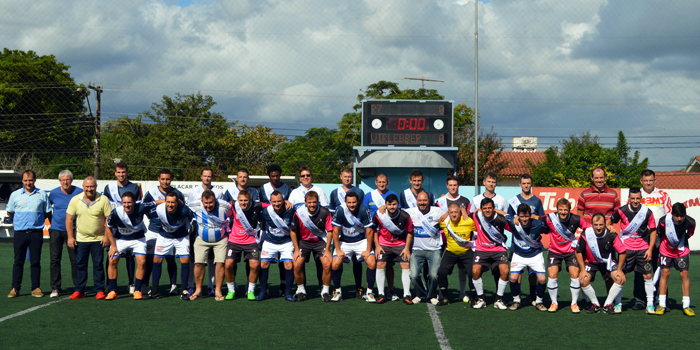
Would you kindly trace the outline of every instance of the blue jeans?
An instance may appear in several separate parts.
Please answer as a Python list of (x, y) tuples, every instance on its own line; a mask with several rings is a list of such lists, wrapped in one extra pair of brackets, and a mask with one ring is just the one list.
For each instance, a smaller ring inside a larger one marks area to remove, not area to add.
[(103, 262), (104, 254), (104, 250), (100, 242), (77, 242), (76, 253), (76, 270), (75, 291), (85, 293), (85, 288), (87, 280), (87, 272), (89, 256), (92, 255), (93, 268), (94, 290), (96, 293), (101, 291), (104, 292), (105, 282), (104, 266)]
[[(430, 251), (418, 250), (413, 249), (410, 260), (410, 275), (416, 296), (426, 300), (437, 296), (437, 292), (438, 271), (441, 261), (441, 250), (439, 249)], [(427, 260), (429, 271), (427, 278), (427, 290), (421, 280), (421, 269)]]

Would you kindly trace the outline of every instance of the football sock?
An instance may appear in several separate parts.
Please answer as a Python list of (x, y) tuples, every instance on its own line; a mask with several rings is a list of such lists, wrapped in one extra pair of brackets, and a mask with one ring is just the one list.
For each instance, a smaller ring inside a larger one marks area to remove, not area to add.
[(332, 270), (332, 277), (333, 283), (336, 289), (339, 289), (341, 285), (342, 270), (338, 269), (339, 270)]
[(552, 301), (552, 304), (557, 305), (558, 305), (557, 297), (558, 293), (558, 284), (557, 279), (555, 279), (549, 278), (547, 284), (551, 301)]
[(143, 280), (146, 281), (147, 284), (151, 276), (153, 269), (153, 256), (146, 256), (145, 272)]
[(480, 299), (483, 295), (483, 282), (481, 278), (477, 279), (479, 280), (473, 280), (473, 283), (475, 287), (477, 295)]
[(611, 287), (609, 291), (604, 305), (609, 305), (615, 301), (617, 297), (621, 292), (622, 290), (622, 286), (616, 283), (614, 283)]
[(660, 294), (658, 298), (659, 304), (659, 306), (664, 307), (666, 307), (666, 295), (662, 295)]
[[(267, 268), (261, 268), (260, 279), (261, 289), (261, 293), (265, 293), (267, 292), (269, 273), (269, 267)], [(250, 290), (250, 285), (249, 287), (249, 292)]]
[(111, 291), (115, 291), (116, 293), (117, 285), (117, 280), (115, 279), (108, 279), (108, 281), (109, 287)]
[(379, 295), (384, 295), (386, 276), (385, 278), (386, 270), (384, 269), (376, 269), (376, 277), (377, 287)]
[[(256, 284), (254, 283), (248, 283), (248, 292), (250, 293), (254, 293), (255, 288)], [(261, 287), (262, 289), (262, 286)]]
[(212, 289), (215, 282), (215, 272), (216, 274), (215, 268), (216, 270), (215, 264), (213, 259), (209, 259), (208, 262), (208, 271), (209, 275), (208, 284), (208, 288)]
[(170, 284), (172, 285), (176, 285), (177, 281), (177, 277), (176, 275), (177, 271), (177, 267), (175, 263), (167, 262), (166, 260), (167, 264), (167, 271), (169, 275), (170, 279)]
[(411, 284), (410, 279), (410, 269), (402, 269), (402, 273), (401, 277), (404, 295), (405, 296), (411, 296), (410, 289)]
[[(185, 289), (184, 286), (186, 283), (189, 288), (194, 288), (195, 283), (194, 280), (194, 275), (193, 277), (192, 275), (190, 280), (189, 276), (187, 280), (182, 280), (183, 288), (184, 289)], [(194, 264), (193, 259), (190, 259), (189, 263), (186, 265), (188, 265), (188, 269), (194, 270)], [(182, 277), (182, 273), (181, 271), (181, 275)], [(180, 264), (183, 265), (185, 264)]]
[(520, 303), (520, 299), (521, 289), (520, 283), (516, 282), (510, 282), (510, 287), (511, 293), (513, 297), (513, 302), (515, 302)]
[(369, 290), (374, 289), (374, 286), (376, 278), (376, 269), (370, 269), (368, 268), (366, 273), (367, 283), (367, 287)]
[(152, 283), (153, 285), (157, 285), (159, 284), (159, 280), (161, 276), (162, 270), (162, 262), (160, 263), (154, 263), (153, 265), (152, 278)]
[(142, 281), (144, 280), (137, 278), (135, 278), (135, 284), (134, 282), (135, 289), (136, 291), (140, 291), (142, 286)]
[(462, 296), (466, 295), (466, 291), (467, 277), (465, 270), (466, 269), (459, 269), (458, 272), (459, 280), (460, 296)]
[(362, 288), (362, 265), (359, 261), (352, 260), (353, 269), (353, 273), (355, 281), (355, 289)]
[(280, 287), (281, 289), (284, 284), (286, 288), (286, 284), (285, 275), (286, 277), (284, 263), (280, 261), (279, 260), (278, 266), (280, 282)]
[(227, 282), (226, 284), (227, 284), (228, 291), (233, 291), (235, 294), (235, 285), (232, 281), (231, 283)]
[(305, 286), (302, 283), (301, 285), (297, 285), (297, 291), (296, 289), (297, 294), (306, 294)]
[(126, 257), (127, 274), (128, 278), (129, 285), (133, 284), (134, 279), (135, 263), (135, 259), (133, 255)]
[(571, 305), (576, 305), (579, 297), (580, 291), (580, 281), (577, 279), (572, 278), (571, 281), (570, 287), (572, 298)]
[(654, 305), (654, 283), (655, 282), (650, 279), (646, 280), (644, 280), (644, 292), (646, 292), (647, 298), (647, 305)]
[(683, 296), (682, 298), (683, 308), (689, 308), (690, 306), (690, 297), (688, 296)]
[(537, 283), (536, 288), (536, 293), (538, 300), (542, 300), (544, 297), (545, 290), (546, 288), (546, 284), (544, 283)]
[(285, 272), (285, 280), (286, 288), (285, 290), (286, 294), (291, 294), (292, 288), (294, 284), (294, 280), (293, 269), (286, 269)]
[(330, 287), (331, 286), (323, 285), (322, 290), (322, 294), (329, 293)]
[(592, 286), (590, 285), (587, 286), (582, 288), (582, 289), (584, 293), (590, 300), (594, 305), (599, 305), (599, 303), (594, 290)]
[(530, 284), (529, 287), (530, 293), (529, 295), (530, 299), (537, 294), (538, 296), (537, 288), (538, 290), (538, 284)]
[(498, 297), (502, 297), (504, 294), (505, 290), (508, 285), (508, 282), (500, 279), (498, 280), (497, 295)]
[(615, 305), (620, 304), (621, 304), (622, 295), (624, 290), (624, 286), (623, 284), (619, 293), (616, 297), (614, 301)]
[(187, 281), (189, 281), (190, 271), (190, 265), (186, 263), (187, 264), (181, 264), (181, 277), (182, 289), (185, 290), (188, 285)]

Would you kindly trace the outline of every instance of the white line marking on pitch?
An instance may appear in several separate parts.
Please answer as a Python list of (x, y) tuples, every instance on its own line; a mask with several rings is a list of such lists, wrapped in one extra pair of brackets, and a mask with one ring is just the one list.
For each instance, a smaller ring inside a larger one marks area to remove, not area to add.
[(439, 343), (441, 350), (450, 350), (452, 349), (447, 338), (446, 338), (443, 327), (439, 318), (435, 306), (429, 303), (428, 304), (428, 312), (430, 315), (434, 329), (434, 332)]
[(28, 313), (39, 309), (44, 307), (64, 301), (69, 299), (68, 295), (67, 297), (36, 306), (10, 315), (0, 318), (0, 322), (2, 322)]

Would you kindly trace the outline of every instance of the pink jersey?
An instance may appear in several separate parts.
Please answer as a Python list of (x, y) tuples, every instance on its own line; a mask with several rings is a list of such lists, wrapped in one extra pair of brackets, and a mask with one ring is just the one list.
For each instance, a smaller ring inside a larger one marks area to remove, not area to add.
[[(626, 249), (618, 235), (605, 229), (605, 233), (603, 237), (597, 238), (598, 249), (602, 258), (607, 259), (613, 251), (613, 249), (619, 253), (617, 254), (625, 253)], [(598, 264), (600, 263), (591, 251), (591, 249), (587, 242), (585, 233), (582, 233), (580, 238), (578, 251), (583, 253), (584, 262), (594, 264)]]
[[(558, 233), (555, 226), (551, 221), (548, 215), (546, 215), (539, 218), (548, 226), (549, 230), (550, 239), (549, 252), (560, 254), (568, 254), (574, 252), (574, 248), (571, 247), (571, 243)], [(568, 219), (560, 223), (572, 233), (584, 230), (590, 227), (589, 223), (579, 216), (575, 214), (570, 214)]]
[[(652, 231), (656, 229), (656, 222), (652, 210), (648, 210), (644, 222), (637, 231), (623, 241), (624, 246), (629, 250), (645, 250), (649, 249), (649, 245), (644, 238), (648, 237)], [(623, 230), (629, 226), (631, 221), (633, 221), (636, 215), (640, 215), (636, 212), (633, 212), (629, 204), (621, 207), (616, 210), (611, 219), (613, 223), (620, 223), (621, 230)]]
[[(233, 210), (233, 216), (234, 220), (228, 240), (229, 242), (242, 245), (253, 244), (257, 243), (256, 237), (251, 235), (246, 234), (245, 230), (239, 220), (236, 210)], [(263, 206), (266, 207), (270, 205), (268, 204), (261, 205), (259, 202), (250, 204), (253, 206), (244, 211), (249, 223), (254, 227), (258, 227), (258, 222)]]
[(666, 216), (664, 216), (659, 219), (658, 231), (660, 242), (659, 251), (661, 255), (672, 258), (678, 258), (689, 254), (690, 250), (688, 246), (688, 239), (693, 236), (696, 224), (694, 219), (688, 216), (687, 215), (681, 224), (674, 224), (676, 232), (677, 238), (684, 240), (684, 249), (680, 250), (677, 246), (673, 246), (669, 241), (666, 235), (666, 227), (665, 220)]
[[(477, 231), (477, 235), (474, 251), (497, 252), (507, 251), (506, 250), (505, 246), (492, 241), (488, 234), (483, 230), (481, 221), (478, 217), (477, 213), (473, 213), (473, 218)], [(506, 230), (513, 232), (515, 228), (511, 228), (507, 220), (502, 216), (494, 213), (494, 218), (490, 223), (502, 233)]]
[(381, 246), (392, 247), (396, 247), (405, 245), (408, 232), (409, 233), (413, 234), (413, 224), (410, 215), (404, 211), (400, 210), (398, 216), (392, 219), (392, 221), (398, 228), (404, 232), (403, 236), (399, 237), (394, 236), (389, 230), (385, 228), (378, 216), (375, 214), (373, 221), (374, 224), (377, 229), (378, 241)]

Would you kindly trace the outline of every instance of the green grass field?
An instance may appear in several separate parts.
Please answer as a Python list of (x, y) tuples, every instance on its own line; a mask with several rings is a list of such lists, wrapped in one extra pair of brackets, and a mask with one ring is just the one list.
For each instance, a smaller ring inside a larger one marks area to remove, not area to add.
[[(343, 279), (345, 300), (339, 303), (324, 303), (314, 296), (304, 303), (291, 303), (276, 297), (278, 280), (277, 267), (271, 267), (272, 298), (263, 302), (249, 302), (243, 298), (245, 273), (241, 264), (237, 279), (239, 299), (217, 303), (212, 297), (186, 303), (175, 296), (149, 301), (134, 301), (126, 292), (126, 274), (122, 268), (120, 278), (120, 299), (113, 301), (95, 300), (91, 288), (91, 267), (88, 283), (88, 298), (80, 300), (65, 300), (7, 320), (0, 322), (0, 342), (2, 349), (79, 348), (129, 348), (151, 346), (162, 348), (176, 348), (233, 347), (239, 349), (285, 348), (322, 349), (364, 349), (439, 349), (427, 304), (408, 306), (398, 301), (379, 305), (354, 299), (352, 271), (346, 267)], [(460, 301), (437, 309), (446, 335), (453, 349), (469, 348), (591, 348), (597, 346), (612, 348), (643, 348), (661, 346), (660, 340), (690, 348), (699, 345), (700, 318), (685, 317), (680, 307), (680, 277), (674, 271), (670, 280), (669, 305), (673, 311), (663, 316), (650, 316), (630, 309), (631, 284), (624, 290), (623, 303), (625, 312), (621, 315), (587, 314), (573, 315), (568, 308), (570, 297), (567, 273), (560, 275), (560, 311), (555, 314), (539, 312), (529, 305), (515, 312), (493, 309), (495, 286), (490, 275), (485, 274), (484, 281), (488, 308), (476, 311)], [(0, 284), (3, 293), (0, 297), (0, 318), (57, 300), (49, 298), (49, 251), (47, 242), (42, 251), (42, 289), (47, 295), (43, 298), (31, 298), (28, 262), (25, 266), (25, 277), (20, 297), (13, 299), (4, 297), (11, 288), (12, 243), (0, 243)], [(700, 274), (691, 269), (691, 300), (696, 306), (700, 296)], [(71, 293), (69, 262), (64, 253), (64, 298)], [(457, 298), (457, 280), (454, 274), (450, 281), (451, 298)], [(600, 276), (594, 284), (600, 299), (604, 288)], [(161, 284), (166, 284), (167, 274), (164, 270)], [(313, 274), (313, 266), (309, 265), (306, 270)], [(505, 300), (512, 300), (507, 289)], [(529, 293), (525, 284), (523, 294)], [(397, 292), (401, 285), (398, 277)], [(526, 295), (523, 302), (530, 302)]]

